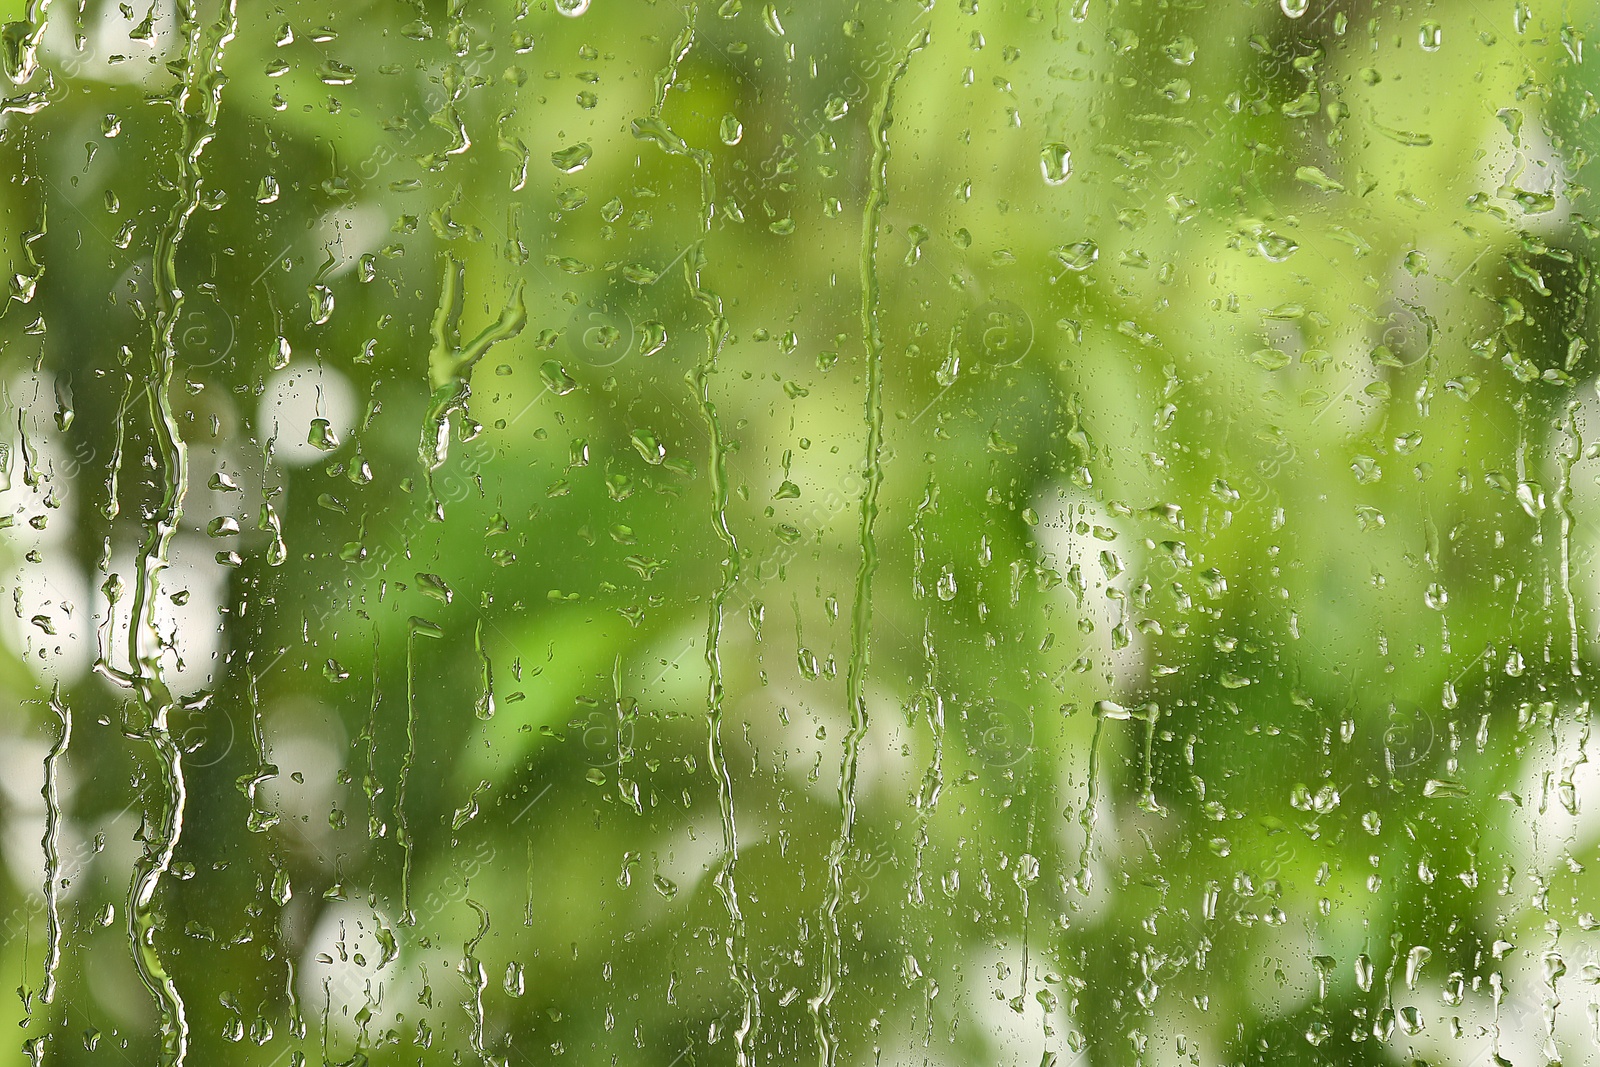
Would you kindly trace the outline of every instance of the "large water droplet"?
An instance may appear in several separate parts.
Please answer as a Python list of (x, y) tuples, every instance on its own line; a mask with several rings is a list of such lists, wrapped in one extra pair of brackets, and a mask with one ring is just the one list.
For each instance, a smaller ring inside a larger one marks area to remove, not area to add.
[(564, 173), (574, 173), (583, 169), (593, 155), (593, 149), (591, 145), (585, 142), (580, 142), (567, 148), (552, 153), (551, 159), (554, 166)]
[(1053, 254), (1056, 259), (1063, 267), (1075, 272), (1085, 271), (1097, 261), (1099, 256), (1098, 245), (1092, 240), (1086, 239), (1056, 249)]
[(637, 429), (632, 432), (631, 441), (634, 447), (645, 461), (653, 465), (660, 465), (665, 459), (667, 454), (665, 446), (661, 444), (654, 434), (647, 430)]
[(334, 309), (334, 294), (328, 287), (320, 284), (311, 287), (308, 292), (311, 303), (311, 324), (316, 325), (322, 325), (327, 323), (331, 317)]
[(1041, 171), (1046, 183), (1053, 186), (1064, 184), (1071, 175), (1071, 152), (1066, 146), (1058, 142), (1051, 142), (1043, 147), (1040, 154)]

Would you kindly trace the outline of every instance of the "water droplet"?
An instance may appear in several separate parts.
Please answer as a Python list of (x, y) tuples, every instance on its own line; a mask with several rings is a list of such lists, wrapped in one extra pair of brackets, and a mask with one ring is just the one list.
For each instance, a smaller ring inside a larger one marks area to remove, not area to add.
[(345, 86), (353, 83), (356, 76), (354, 70), (345, 64), (329, 59), (318, 71), (319, 79), (325, 84), (332, 86)]
[(1099, 257), (1099, 250), (1096, 242), (1091, 239), (1084, 239), (1069, 245), (1058, 247), (1052, 254), (1057, 261), (1069, 271), (1082, 272), (1087, 270), (1096, 263)]
[(570, 377), (560, 363), (554, 360), (547, 360), (541, 366), (541, 377), (551, 392), (558, 396), (565, 396), (578, 388), (578, 383)]
[(443, 604), (450, 604), (454, 597), (454, 591), (442, 576), (429, 572), (416, 572), (415, 577), (420, 592)]
[(1048, 185), (1057, 186), (1066, 182), (1071, 174), (1071, 152), (1066, 146), (1058, 142), (1051, 142), (1043, 147), (1040, 154), (1040, 164), (1043, 177)]
[(1273, 262), (1283, 262), (1292, 256), (1299, 248), (1298, 244), (1283, 235), (1263, 229), (1256, 236), (1257, 249), (1264, 257)]
[(311, 324), (316, 325), (322, 325), (327, 323), (331, 317), (334, 309), (334, 295), (331, 289), (324, 285), (319, 284), (311, 286), (307, 293), (311, 301)]
[(660, 465), (666, 458), (667, 452), (665, 446), (648, 430), (639, 429), (632, 432), (630, 438), (635, 449), (646, 462), (653, 465)]
[(653, 356), (661, 352), (667, 344), (668, 336), (665, 325), (657, 320), (649, 320), (638, 325), (638, 354), (645, 357)]
[(564, 173), (574, 173), (582, 170), (593, 156), (593, 147), (584, 141), (565, 148), (552, 153), (551, 159), (554, 166)]
[(1540, 483), (1531, 481), (1522, 481), (1517, 484), (1515, 490), (1515, 497), (1528, 517), (1538, 519), (1546, 508), (1546, 495)]
[(320, 450), (326, 452), (335, 450), (340, 446), (340, 442), (336, 432), (327, 418), (314, 418), (311, 422), (308, 437), (308, 443)]

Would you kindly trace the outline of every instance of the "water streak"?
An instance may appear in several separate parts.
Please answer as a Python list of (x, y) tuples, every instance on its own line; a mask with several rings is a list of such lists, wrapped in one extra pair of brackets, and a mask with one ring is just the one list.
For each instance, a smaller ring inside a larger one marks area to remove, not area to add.
[(398, 776), (395, 806), (398, 842), (402, 850), (402, 913), (399, 924), (414, 927), (416, 919), (411, 900), (411, 890), (414, 842), (411, 834), (406, 804), (407, 789), (416, 754), (416, 703), (415, 640), (418, 635), (442, 640), (445, 632), (435, 624), (414, 615), (409, 621), (406, 652), (406, 731), (407, 747)]
[(930, 34), (921, 29), (907, 46), (888, 77), (870, 122), (872, 153), (869, 190), (864, 212), (860, 268), (862, 284), (861, 320), (867, 358), (867, 393), (864, 412), (868, 433), (865, 462), (866, 482), (862, 496), (860, 535), (862, 554), (855, 586), (851, 625), (851, 652), (847, 675), (847, 698), (852, 722), (845, 738), (838, 788), (842, 812), (840, 829), (828, 855), (827, 892), (821, 913), (822, 953), (821, 980), (817, 994), (810, 1000), (822, 1067), (833, 1067), (839, 1050), (829, 1007), (842, 978), (842, 948), (838, 916), (843, 902), (843, 863), (853, 838), (860, 749), (869, 724), (864, 691), (872, 610), (871, 585), (877, 562), (875, 534), (879, 492), (883, 479), (883, 345), (879, 316), (880, 289), (877, 274), (877, 252), (882, 213), (888, 201), (889, 128), (896, 86), (906, 73), (912, 56), (927, 46)]
[(157, 312), (153, 327), (152, 365), (146, 389), (161, 473), (162, 499), (148, 523), (144, 543), (136, 562), (128, 645), (130, 673), (125, 680), (133, 690), (141, 722), (140, 736), (153, 748), (165, 780), (165, 802), (134, 871), (129, 891), (128, 930), (136, 970), (159, 1007), (162, 1064), (178, 1066), (186, 1059), (189, 1034), (184, 1002), (156, 949), (155, 935), (159, 922), (153, 901), (182, 837), (187, 796), (181, 750), (171, 730), (168, 718), (176, 703), (160, 659), (164, 650), (157, 626), (157, 603), (173, 537), (180, 528), (188, 486), (187, 454), (170, 397), (178, 356), (175, 333), (186, 299), (178, 283), (177, 259), (190, 219), (200, 206), (203, 183), (199, 160), (215, 136), (224, 78), (221, 71), (225, 51), (237, 29), (237, 0), (227, 0), (217, 22), (209, 29), (200, 22), (193, 0), (179, 0), (178, 31), (187, 41), (180, 82), (170, 101), (181, 130), (176, 184), (180, 195), (155, 239), (153, 270)]
[(450, 415), (465, 411), (471, 393), (470, 382), (473, 368), (495, 344), (518, 336), (529, 322), (524, 296), (525, 283), (519, 280), (497, 318), (464, 345), (461, 341), (460, 324), (465, 302), (465, 263), (453, 254), (446, 254), (439, 303), (432, 321), (432, 343), (428, 364), (431, 395), (418, 453), (427, 477), (434, 519), (443, 520), (442, 506), (433, 490), (433, 475), (448, 459)]
[(656, 75), (656, 96), (648, 118), (634, 122), (635, 137), (653, 142), (670, 155), (688, 155), (699, 169), (701, 190), (700, 235), (682, 259), (691, 295), (708, 313), (706, 352), (688, 376), (707, 428), (711, 492), (711, 526), (723, 550), (719, 583), (708, 612), (705, 656), (708, 672), (706, 707), (708, 765), (716, 780), (724, 850), (713, 881), (729, 920), (729, 934), (725, 941), (731, 974), (743, 997), (741, 1020), (735, 1032), (735, 1054), (738, 1067), (748, 1067), (761, 1019), (759, 992), (749, 961), (746, 929), (736, 881), (739, 852), (733, 787), (722, 736), (725, 691), (721, 644), (727, 603), (740, 578), (739, 548), (728, 522), (727, 439), (709, 386), (730, 332), (721, 297), (704, 287), (705, 246), (715, 209), (715, 186), (710, 152), (690, 147), (662, 117), (669, 93), (676, 82), (680, 65), (695, 44), (699, 8), (695, 5), (674, 44), (668, 64)]
[(45, 861), (44, 885), (47, 923), (47, 938), (44, 982), (41, 994), (42, 1003), (49, 1004), (55, 999), (56, 975), (61, 955), (62, 928), (60, 913), (60, 830), (62, 815), (59, 791), (60, 764), (66, 755), (72, 735), (72, 719), (70, 709), (63, 700), (58, 683), (53, 689), (49, 705), (60, 722), (60, 733), (44, 762), (45, 781), (41, 791), (46, 804), (46, 827), (42, 842)]

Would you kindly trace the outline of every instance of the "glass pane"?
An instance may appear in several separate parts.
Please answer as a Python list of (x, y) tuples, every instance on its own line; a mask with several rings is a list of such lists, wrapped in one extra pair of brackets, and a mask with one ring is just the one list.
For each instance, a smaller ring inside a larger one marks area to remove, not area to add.
[(607, 0), (390, 0), (348, 4), (12, 0), (0, 21), (0, 246), (10, 279), (0, 319), (0, 563), (10, 603), (0, 627), (0, 971), (15, 977), (19, 1051), (33, 1064), (821, 1064), (1592, 1064), (1600, 1038), (1597, 776), (1588, 758), (1600, 505), (1592, 265), (1596, 75), (1592, 4), (1142, 0), (628, 4)]

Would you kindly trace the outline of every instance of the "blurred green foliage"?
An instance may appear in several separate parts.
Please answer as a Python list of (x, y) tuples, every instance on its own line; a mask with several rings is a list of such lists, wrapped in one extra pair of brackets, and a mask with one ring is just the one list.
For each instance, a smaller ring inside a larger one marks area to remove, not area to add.
[(5, 761), (1, 968), (19, 982), (19, 1039), (35, 1062), (426, 1063), (967, 1062), (1269, 1064), (1592, 1062), (1597, 1044), (1596, 779), (1585, 757), (1596, 646), (1593, 244), (1594, 12), (1588, 4), (1059, 0), (680, 5), (596, 0), (118, 5), (7, 5), (0, 242), (13, 281), (0, 326), (8, 412), (1, 547), (13, 608), (0, 657)]

